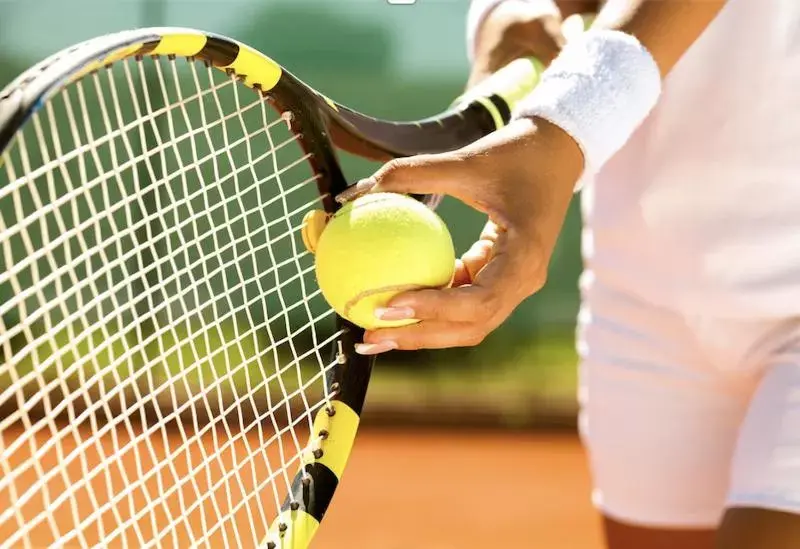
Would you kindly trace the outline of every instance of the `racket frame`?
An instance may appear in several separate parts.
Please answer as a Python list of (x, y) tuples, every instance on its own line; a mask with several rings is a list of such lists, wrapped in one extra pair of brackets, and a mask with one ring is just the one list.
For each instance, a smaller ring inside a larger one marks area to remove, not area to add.
[[(285, 119), (309, 158), (326, 211), (333, 214), (340, 206), (333, 198), (349, 186), (339, 164), (335, 148), (376, 160), (453, 150), (479, 139), (509, 122), (514, 104), (535, 86), (542, 68), (536, 59), (518, 59), (515, 66), (461, 97), (445, 113), (420, 121), (396, 122), (373, 118), (337, 103), (320, 93), (255, 49), (225, 36), (182, 28), (147, 28), (101, 36), (65, 49), (45, 59), (18, 77), (0, 93), (0, 155), (13, 144), (14, 138), (34, 113), (63, 88), (89, 74), (126, 59), (150, 56), (182, 57), (205, 63), (225, 72), (267, 99), (279, 113), (289, 113)], [(331, 399), (317, 414), (311, 436), (319, 437), (321, 444), (302, 465), (264, 544), (268, 549), (305, 549), (310, 543), (330, 504), (353, 445), (365, 399), (374, 359), (354, 353), (355, 344), (362, 341), (364, 330), (337, 316), (338, 327), (344, 332), (333, 350), (338, 366), (329, 371), (326, 382)], [(433, 204), (437, 197), (417, 197)]]

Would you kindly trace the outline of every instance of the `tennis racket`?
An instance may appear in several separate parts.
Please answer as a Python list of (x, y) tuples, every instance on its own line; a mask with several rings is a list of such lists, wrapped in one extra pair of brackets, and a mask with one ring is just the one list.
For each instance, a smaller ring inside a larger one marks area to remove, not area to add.
[(309, 212), (337, 210), (336, 195), (348, 187), (337, 150), (377, 160), (456, 149), (507, 124), (514, 104), (535, 86), (541, 67), (534, 59), (518, 59), (433, 118), (404, 124), (371, 118), (330, 100), (259, 52), (229, 38), (188, 29), (156, 28), (110, 34), (67, 48), (31, 68), (0, 93), (0, 465), (0, 547), (226, 547), (307, 548), (327, 510), (354, 443), (372, 367), (372, 360), (354, 353), (363, 331), (336, 316), (315, 286), (313, 256), (303, 247), (302, 225)]

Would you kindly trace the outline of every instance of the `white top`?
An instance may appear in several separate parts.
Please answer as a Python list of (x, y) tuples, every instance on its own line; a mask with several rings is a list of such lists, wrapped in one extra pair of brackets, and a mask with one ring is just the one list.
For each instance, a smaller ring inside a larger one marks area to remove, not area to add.
[(659, 105), (629, 141), (582, 192), (585, 228), (583, 249), (587, 266), (602, 278), (652, 302), (689, 313), (734, 317), (765, 317), (800, 314), (800, 0), (729, 0), (720, 14), (677, 64), (665, 81)]
[(658, 106), (629, 142), (605, 167), (582, 198), (587, 230), (583, 250), (588, 264), (599, 274), (656, 303), (678, 308), (686, 312), (738, 317), (797, 314), (800, 310), (800, 3), (796, 0), (731, 0), (668, 76)]

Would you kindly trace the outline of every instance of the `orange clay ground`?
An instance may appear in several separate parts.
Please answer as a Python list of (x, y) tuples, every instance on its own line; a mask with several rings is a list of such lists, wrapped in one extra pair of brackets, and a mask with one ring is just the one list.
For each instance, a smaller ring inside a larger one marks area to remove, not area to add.
[(390, 431), (361, 431), (342, 484), (313, 546), (322, 549), (497, 549), (537, 548), (546, 549), (601, 549), (600, 523), (590, 504), (590, 484), (583, 451), (576, 436), (528, 433), (444, 433), (432, 431)]

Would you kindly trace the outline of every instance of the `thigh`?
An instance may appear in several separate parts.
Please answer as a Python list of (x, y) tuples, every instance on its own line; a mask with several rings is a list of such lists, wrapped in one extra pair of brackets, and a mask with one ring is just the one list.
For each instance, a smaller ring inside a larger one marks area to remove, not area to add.
[(715, 549), (716, 535), (716, 530), (711, 528), (655, 528), (624, 523), (607, 517), (604, 523), (607, 548), (615, 549)]
[[(721, 518), (727, 494), (731, 460), (751, 389), (724, 381), (695, 344), (691, 333), (680, 316), (596, 283), (586, 291), (579, 329), (579, 349), (581, 356), (581, 433), (586, 446), (595, 487), (594, 502), (609, 521), (609, 540), (630, 535), (631, 531), (687, 533), (691, 538), (698, 530), (706, 540)], [(628, 547), (636, 544), (617, 543), (611, 547)]]
[(734, 457), (727, 505), (729, 509), (722, 524), (720, 535), (720, 546), (726, 548), (760, 548), (779, 549), (800, 547), (800, 320), (797, 320), (777, 350), (771, 356), (751, 402), (742, 426)]
[(797, 549), (800, 545), (800, 516), (795, 513), (752, 507), (735, 507), (727, 510), (719, 529), (716, 549)]

